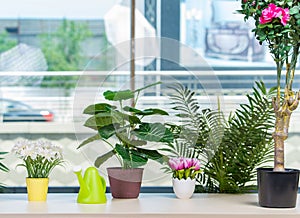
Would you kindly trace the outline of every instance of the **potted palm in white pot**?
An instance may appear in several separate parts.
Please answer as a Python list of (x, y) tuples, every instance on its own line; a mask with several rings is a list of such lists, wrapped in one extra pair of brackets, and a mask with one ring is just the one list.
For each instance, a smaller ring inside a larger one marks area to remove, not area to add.
[(295, 207), (298, 188), (299, 170), (295, 169), (286, 169), (284, 166), (284, 145), (285, 141), (288, 137), (288, 133), (292, 112), (298, 107), (300, 96), (299, 91), (294, 91), (292, 87), (296, 70), (296, 66), (299, 55), (300, 39), (300, 2), (297, 0), (285, 0), (281, 1), (271, 0), (241, 0), (241, 5), (242, 9), (237, 11), (245, 15), (245, 21), (252, 17), (255, 22), (255, 27), (253, 30), (257, 39), (261, 45), (264, 43), (268, 46), (270, 52), (276, 65), (277, 75), (277, 95), (273, 99), (273, 106), (276, 119), (273, 137), (275, 146), (274, 149), (274, 168), (270, 169), (262, 168), (258, 169), (258, 179), (259, 205), (267, 207)]
[[(168, 160), (166, 157), (158, 152), (155, 148), (146, 148), (147, 142), (160, 143), (171, 143), (173, 140), (173, 135), (169, 129), (165, 127), (164, 123), (160, 122), (150, 122), (144, 121), (144, 118), (152, 115), (167, 116), (168, 113), (160, 109), (154, 108), (142, 109), (137, 109), (136, 104), (140, 92), (149, 87), (159, 84), (158, 82), (133, 91), (129, 90), (113, 91), (108, 90), (102, 94), (107, 101), (94, 104), (87, 107), (83, 113), (90, 116), (83, 125), (94, 130), (97, 132), (94, 136), (90, 137), (82, 142), (78, 148), (94, 141), (99, 140), (105, 143), (111, 147), (109, 151), (96, 158), (94, 165), (98, 167), (113, 156), (117, 157), (120, 163), (121, 167), (111, 167), (107, 168), (110, 186), (110, 190), (114, 198), (138, 198), (142, 180), (143, 169), (142, 167), (151, 159), (162, 163)], [(127, 100), (133, 100), (133, 105), (129, 106), (124, 105)], [(109, 101), (117, 104), (117, 106), (106, 103)]]

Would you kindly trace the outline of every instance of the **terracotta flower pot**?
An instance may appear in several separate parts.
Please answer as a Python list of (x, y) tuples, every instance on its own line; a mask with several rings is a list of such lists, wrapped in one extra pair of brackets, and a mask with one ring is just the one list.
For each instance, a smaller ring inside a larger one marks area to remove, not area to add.
[(48, 186), (49, 182), (49, 178), (26, 178), (27, 191), (28, 197), (28, 201), (45, 201), (47, 200)]
[(133, 198), (138, 198), (140, 191), (143, 173), (143, 168), (124, 169), (120, 167), (114, 167), (112, 168), (107, 168), (108, 175), (110, 186), (110, 190), (113, 197), (114, 198), (120, 198), (124, 199)]

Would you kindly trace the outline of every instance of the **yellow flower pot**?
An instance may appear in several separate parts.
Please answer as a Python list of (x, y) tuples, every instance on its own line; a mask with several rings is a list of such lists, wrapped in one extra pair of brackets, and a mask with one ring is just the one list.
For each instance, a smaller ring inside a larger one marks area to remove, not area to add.
[(26, 178), (27, 191), (28, 197), (28, 201), (46, 201), (47, 199), (48, 188), (49, 178)]

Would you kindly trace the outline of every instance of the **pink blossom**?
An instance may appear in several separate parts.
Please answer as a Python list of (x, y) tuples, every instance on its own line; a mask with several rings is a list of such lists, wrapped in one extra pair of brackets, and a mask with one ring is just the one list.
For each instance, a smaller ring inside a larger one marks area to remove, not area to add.
[(181, 157), (177, 158), (170, 158), (169, 161), (169, 165), (173, 172), (173, 178), (183, 179), (187, 179), (188, 177), (194, 179), (197, 174), (201, 172), (200, 169), (200, 161), (196, 158), (190, 158)]
[(169, 165), (172, 170), (177, 170), (178, 163), (177, 163), (176, 159), (172, 158), (170, 159), (169, 160)]
[(281, 11), (282, 14), (281, 15), (281, 23), (285, 26), (289, 20), (290, 18), (289, 9), (287, 8), (283, 9)]
[(268, 5), (268, 8), (266, 8), (263, 10), (261, 15), (259, 19), (260, 23), (263, 24), (271, 22), (273, 19), (274, 18), (278, 17), (279, 16), (278, 13), (280, 13), (279, 7), (278, 7), (274, 4), (272, 3)]
[(288, 8), (284, 9), (280, 7), (278, 7), (274, 4), (272, 3), (268, 5), (268, 8), (266, 8), (263, 10), (261, 15), (259, 19), (260, 24), (265, 24), (270, 22), (275, 18), (280, 18), (282, 24), (285, 25), (286, 25), (290, 17), (289, 13), (289, 9)]
[(177, 170), (188, 169), (192, 167), (195, 167), (195, 170), (199, 170), (200, 168), (200, 161), (198, 159), (194, 158), (187, 158), (182, 157), (178, 158), (170, 158), (169, 161), (169, 165), (172, 170)]
[(193, 166), (195, 167), (194, 170), (199, 170), (200, 168), (200, 161), (198, 159), (194, 158), (193, 159)]

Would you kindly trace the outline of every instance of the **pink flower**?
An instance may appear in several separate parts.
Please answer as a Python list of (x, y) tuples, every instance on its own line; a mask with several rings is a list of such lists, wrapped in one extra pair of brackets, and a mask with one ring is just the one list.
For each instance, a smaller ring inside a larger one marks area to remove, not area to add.
[(265, 24), (270, 22), (275, 18), (280, 18), (282, 24), (285, 26), (290, 17), (289, 13), (289, 9), (288, 8), (284, 9), (280, 7), (278, 7), (274, 4), (272, 3), (268, 5), (268, 8), (266, 8), (263, 10), (261, 15), (259, 19), (260, 24)]
[(169, 165), (172, 170), (177, 170), (178, 166), (178, 162), (177, 159), (173, 158), (172, 158), (170, 159), (169, 160)]
[(266, 8), (263, 10), (261, 15), (259, 19), (261, 24), (264, 24), (272, 21), (274, 19), (272, 18), (278, 17), (278, 15), (279, 11), (277, 6), (275, 4), (271, 3), (272, 4), (269, 4), (268, 8)]
[(199, 170), (200, 168), (200, 161), (198, 159), (194, 158), (192, 159), (193, 163), (194, 168), (195, 166), (194, 170)]
[(180, 157), (178, 158), (170, 158), (168, 163), (173, 172), (173, 178), (183, 179), (192, 178), (192, 179), (195, 178), (196, 175), (201, 172), (200, 169), (200, 161), (196, 158), (190, 158)]
[(282, 9), (281, 12), (282, 13), (281, 18), (281, 23), (285, 26), (289, 20), (290, 18), (289, 10), (287, 7), (286, 9)]
[(200, 168), (200, 161), (198, 159), (194, 158), (187, 158), (182, 157), (178, 158), (170, 158), (169, 161), (169, 165), (172, 170), (177, 170), (188, 169), (192, 167), (195, 167), (195, 170), (199, 170)]

